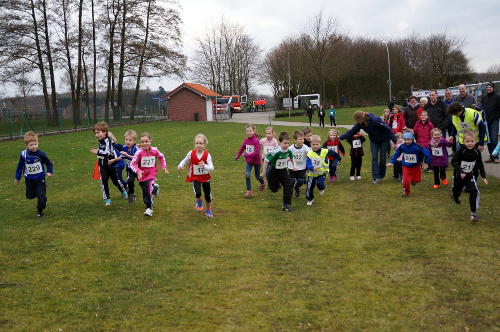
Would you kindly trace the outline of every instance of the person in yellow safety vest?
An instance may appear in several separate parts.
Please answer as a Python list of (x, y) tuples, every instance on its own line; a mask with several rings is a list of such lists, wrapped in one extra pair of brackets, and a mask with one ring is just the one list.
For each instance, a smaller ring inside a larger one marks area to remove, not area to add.
[(307, 183), (306, 198), (308, 206), (312, 205), (314, 198), (314, 188), (317, 187), (321, 196), (324, 192), (325, 186), (325, 174), (327, 174), (329, 170), (329, 161), (328, 156), (332, 156), (340, 161), (342, 159), (339, 154), (334, 151), (322, 147), (321, 137), (317, 135), (313, 135), (311, 138), (311, 150), (306, 155)]
[[(472, 131), (475, 133), (479, 151), (484, 151), (484, 146), (488, 139), (486, 131), (486, 125), (479, 112), (473, 109), (463, 107), (459, 102), (455, 102), (448, 107), (448, 112), (452, 117), (453, 130), (450, 134), (451, 137), (460, 144), (460, 147), (463, 148), (464, 137), (464, 133), (468, 131)], [(458, 141), (456, 138), (458, 135)]]

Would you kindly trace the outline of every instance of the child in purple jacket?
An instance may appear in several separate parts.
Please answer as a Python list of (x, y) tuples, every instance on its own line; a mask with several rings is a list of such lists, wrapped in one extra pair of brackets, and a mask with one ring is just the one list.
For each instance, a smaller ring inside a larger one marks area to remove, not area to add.
[(431, 139), (428, 147), (430, 151), (431, 157), (431, 164), (433, 169), (434, 177), (434, 184), (433, 188), (437, 190), (440, 186), (440, 181), (441, 179), (444, 186), (448, 184), (446, 177), (446, 169), (448, 165), (448, 156), (447, 147), (451, 147), (453, 145), (449, 141), (442, 137), (442, 131), (438, 128), (433, 128), (431, 131)]
[(265, 183), (264, 179), (260, 175), (261, 164), (260, 151), (260, 142), (258, 138), (256, 133), (256, 129), (255, 125), (251, 124), (246, 124), (246, 133), (247, 137), (243, 142), (234, 160), (238, 160), (244, 150), (244, 156), (246, 163), (246, 190), (245, 197), (250, 198), (253, 194), (251, 188), (251, 180), (250, 180), (252, 168), (254, 168), (255, 176), (260, 183), (259, 191), (263, 191), (265, 187)]

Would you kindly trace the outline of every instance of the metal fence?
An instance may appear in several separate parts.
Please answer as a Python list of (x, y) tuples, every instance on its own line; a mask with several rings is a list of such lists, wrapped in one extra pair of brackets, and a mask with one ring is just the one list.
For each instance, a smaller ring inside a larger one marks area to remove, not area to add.
[[(99, 111), (95, 119), (90, 109), (82, 111), (79, 119), (74, 117), (71, 109), (58, 109), (54, 111), (25, 109), (26, 110), (11, 110), (7, 108), (2, 108), (0, 115), (0, 138), (10, 137), (11, 139), (22, 136), (26, 132), (31, 130), (37, 133), (46, 133), (91, 128), (95, 122), (104, 120), (104, 111)], [(114, 112), (110, 110), (109, 119), (107, 120), (109, 124), (139, 122), (164, 119), (168, 118), (167, 112), (162, 110), (157, 110), (153, 111), (146, 109), (136, 111), (132, 120), (129, 111), (124, 115), (118, 107)]]

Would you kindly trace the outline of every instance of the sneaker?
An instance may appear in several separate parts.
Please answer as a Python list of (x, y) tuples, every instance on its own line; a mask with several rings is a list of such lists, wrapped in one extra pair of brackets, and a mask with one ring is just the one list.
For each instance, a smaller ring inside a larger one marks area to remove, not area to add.
[(152, 194), (153, 195), (157, 197), (158, 197), (159, 193), (160, 186), (158, 184), (154, 183), (153, 185)]
[(442, 184), (446, 186), (447, 184), (448, 186), (448, 180), (447, 179), (443, 179), (442, 182)]
[(350, 176), (350, 181), (354, 181), (355, 179), (355, 177), (354, 176)]
[(213, 214), (211, 210), (206, 210), (205, 215), (207, 218), (213, 218)]
[(266, 187), (265, 182), (262, 182), (259, 187), (260, 192), (261, 191), (264, 191), (265, 187)]
[(122, 199), (128, 199), (128, 193), (125, 191), (124, 190), (121, 194)]
[(362, 177), (361, 176), (357, 176), (356, 179), (358, 180), (362, 180)]
[(288, 205), (284, 205), (282, 208), (283, 211), (288, 212), (292, 212), (292, 210), (290, 206)]
[(44, 215), (43, 211), (39, 211), (36, 213), (36, 217), (39, 218), (43, 218), (44, 216)]
[(111, 204), (111, 199), (105, 199), (104, 202), (106, 207), (110, 206)]
[(314, 200), (310, 200), (312, 201), (307, 201), (306, 205), (309, 206), (311, 206), (312, 205)]
[(332, 182), (336, 182), (337, 180), (337, 176), (332, 176)]
[(319, 190), (319, 194), (322, 195), (325, 193), (325, 190)]
[(130, 194), (128, 197), (128, 201), (129, 203), (133, 203), (135, 200), (136, 199), (134, 194)]
[(300, 196), (300, 188), (295, 188), (295, 197), (299, 198)]
[(372, 181), (372, 185), (373, 183), (375, 185), (380, 183), (381, 181), (381, 179), (376, 179)]
[(248, 198), (252, 197), (253, 195), (252, 191), (248, 190), (247, 190), (245, 194), (245, 197)]
[(335, 177), (331, 176), (329, 178), (329, 182), (333, 182), (334, 181), (333, 178)]
[(477, 214), (473, 213), (471, 213), (470, 220), (474, 222), (478, 222), (479, 220), (479, 218)]
[(203, 210), (203, 204), (201, 200), (197, 200), (195, 201), (196, 209), (197, 211), (202, 212)]
[(153, 210), (149, 208), (147, 208), (144, 213), (145, 217), (146, 216), (152, 217), (153, 213)]
[(459, 198), (454, 196), (455, 195), (451, 194), (451, 197), (453, 201), (457, 204), (460, 204), (461, 202)]
[(433, 185), (433, 189), (437, 189), (441, 186), (438, 185)]

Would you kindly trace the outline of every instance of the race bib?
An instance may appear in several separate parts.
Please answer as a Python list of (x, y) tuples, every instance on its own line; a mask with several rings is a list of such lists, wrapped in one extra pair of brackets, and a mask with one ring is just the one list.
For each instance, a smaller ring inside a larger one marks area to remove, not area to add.
[(353, 148), (360, 148), (362, 146), (361, 141), (362, 140), (357, 139), (355, 140), (353, 140), (352, 144)]
[(255, 146), (253, 145), (246, 145), (246, 150), (244, 151), (248, 154), (251, 154), (255, 152)]
[(441, 147), (436, 147), (438, 148), (432, 147), (432, 154), (433, 156), (437, 156), (438, 157), (443, 156), (443, 148)]
[(148, 168), (154, 167), (155, 165), (155, 156), (146, 156), (141, 158), (141, 167)]
[(332, 150), (337, 153), (338, 153), (338, 146), (334, 145), (330, 146), (328, 146), (329, 151), (330, 150)]
[(301, 152), (300, 154), (293, 154), (293, 158), (295, 161), (297, 165), (302, 164), (304, 164), (305, 161), (304, 156)]
[(465, 132), (466, 131), (471, 130), (471, 126), (469, 122), (459, 122), (459, 124), (460, 130)]
[(208, 174), (208, 171), (205, 170), (204, 166), (197, 165), (193, 165), (193, 171), (194, 175), (203, 175)]
[(264, 149), (264, 151), (266, 155), (272, 153), (275, 149), (277, 147), (271, 146), (266, 146)]
[(404, 154), (404, 161), (407, 163), (417, 163), (417, 158), (416, 154)]
[(41, 164), (40, 162), (36, 162), (32, 164), (26, 164), (25, 166), (26, 174), (31, 175), (42, 173), (43, 169)]
[(315, 158), (311, 159), (311, 162), (314, 168), (317, 168), (321, 166), (322, 162), (320, 158)]
[(284, 169), (288, 167), (288, 160), (286, 159), (279, 159), (275, 161), (277, 162), (276, 163), (275, 168), (278, 169)]
[(475, 161), (470, 162), (464, 161), (462, 161), (461, 164), (461, 170), (465, 173), (471, 173), (473, 170), (475, 165)]
[(397, 129), (398, 125), (398, 122), (397, 121), (393, 121), (392, 123), (392, 127), (393, 129)]

